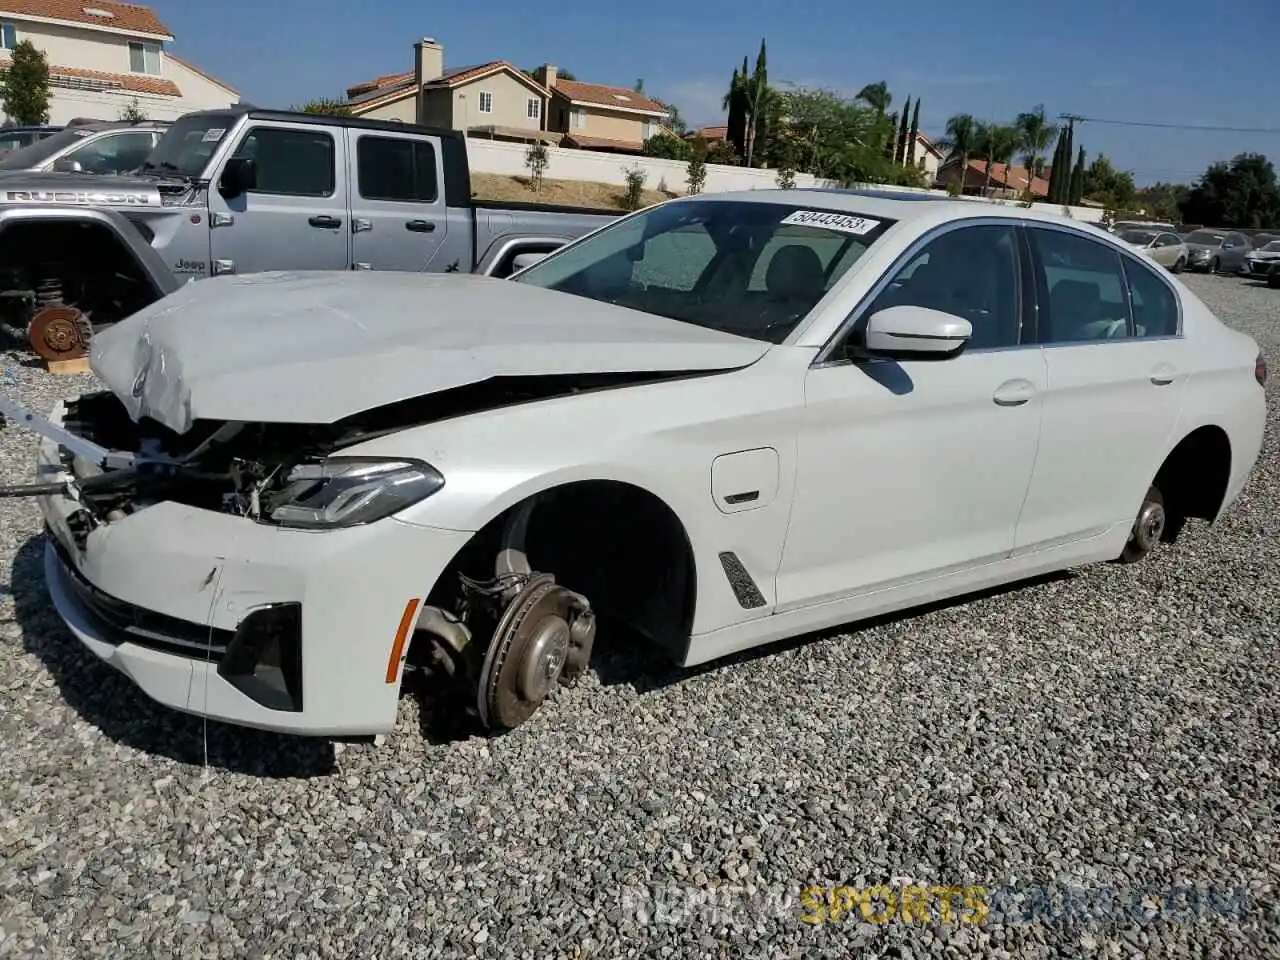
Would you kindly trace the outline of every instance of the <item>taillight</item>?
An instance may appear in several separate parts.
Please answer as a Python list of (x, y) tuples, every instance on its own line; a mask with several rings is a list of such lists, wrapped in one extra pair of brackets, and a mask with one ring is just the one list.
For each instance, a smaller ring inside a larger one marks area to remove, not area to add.
[(1259, 385), (1265, 388), (1265, 384), (1267, 377), (1268, 370), (1266, 360), (1260, 352), (1255, 362), (1255, 377)]

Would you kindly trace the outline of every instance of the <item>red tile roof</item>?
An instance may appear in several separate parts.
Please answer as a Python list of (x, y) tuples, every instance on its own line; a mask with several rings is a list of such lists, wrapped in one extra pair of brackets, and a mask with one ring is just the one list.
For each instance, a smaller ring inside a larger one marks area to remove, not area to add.
[[(131, 92), (177, 97), (182, 95), (176, 84), (169, 80), (158, 77), (135, 74), (117, 74), (72, 67), (57, 66), (50, 64), (49, 71), (51, 85), (58, 86), (58, 79), (100, 81), (116, 88)], [(3, 58), (0, 62), (0, 69), (6, 69), (12, 61)]]
[(348, 99), (379, 89), (401, 85), (412, 80), (414, 75), (412, 70), (404, 73), (383, 75), (372, 80), (363, 81), (347, 88)]
[(554, 90), (571, 101), (579, 102), (609, 108), (630, 110), (664, 115), (668, 112), (664, 106), (640, 93), (621, 87), (575, 81), (558, 80)]
[(188, 61), (179, 57), (167, 49), (165, 53), (166, 58), (174, 60), (189, 70), (229, 91), (238, 95), (239, 91)]
[[(1003, 163), (992, 163), (990, 172), (992, 184), (1002, 185), (1008, 189), (1022, 191), (1026, 189), (1029, 181), (1028, 172), (1025, 167), (1007, 165)], [(1031, 191), (1035, 195), (1048, 196), (1048, 181), (1039, 177), (1030, 178)], [(970, 160), (968, 165), (971, 172), (975, 172), (985, 180), (986, 160)]]
[[(109, 0), (0, 0), (0, 12), (20, 17), (25, 16), (70, 22), (162, 37), (172, 39), (171, 32), (148, 7)], [(100, 10), (110, 13), (111, 17), (94, 16), (85, 10)]]
[(701, 138), (708, 141), (723, 140), (727, 139), (727, 125), (717, 125), (705, 126), (689, 132), (684, 136), (687, 139)]
[[(505, 70), (516, 76), (527, 85), (549, 97), (550, 91), (507, 61), (500, 60), (446, 71), (440, 78), (424, 83), (424, 87), (443, 88), (460, 86), (490, 74)], [(414, 71), (398, 74), (389, 74), (351, 86), (346, 91), (349, 100), (384, 88), (389, 96), (395, 89), (408, 85), (412, 87)], [(371, 100), (360, 105), (365, 108)]]

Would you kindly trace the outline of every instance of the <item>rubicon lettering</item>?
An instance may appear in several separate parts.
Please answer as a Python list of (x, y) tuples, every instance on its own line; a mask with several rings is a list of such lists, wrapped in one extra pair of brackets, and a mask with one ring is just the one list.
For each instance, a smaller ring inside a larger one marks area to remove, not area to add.
[(136, 192), (83, 191), (23, 190), (10, 190), (5, 192), (5, 199), (9, 202), (54, 203), (74, 204), (96, 206), (153, 206), (153, 198), (146, 193)]

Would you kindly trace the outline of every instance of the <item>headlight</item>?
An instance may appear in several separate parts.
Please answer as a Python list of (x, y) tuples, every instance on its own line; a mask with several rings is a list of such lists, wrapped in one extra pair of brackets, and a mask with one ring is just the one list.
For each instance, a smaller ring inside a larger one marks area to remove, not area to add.
[(367, 459), (334, 457), (321, 463), (299, 465), (286, 474), (284, 487), (266, 498), (263, 512), (272, 522), (289, 527), (324, 529), (365, 524), (393, 514), (437, 492), (444, 484), (443, 475), (422, 461), (403, 459)]

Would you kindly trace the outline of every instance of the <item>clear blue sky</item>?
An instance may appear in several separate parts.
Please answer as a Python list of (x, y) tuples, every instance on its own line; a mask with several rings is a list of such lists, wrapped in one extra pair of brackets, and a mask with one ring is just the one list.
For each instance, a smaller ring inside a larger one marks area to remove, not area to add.
[[(909, 95), (922, 98), (922, 129), (939, 136), (948, 116), (958, 112), (1002, 120), (1042, 102), (1051, 115), (1068, 112), (1101, 118), (1256, 128), (1280, 128), (1280, 0), (1078, 0), (1057, 6), (1005, 0), (916, 0), (873, 4), (839, 0), (747, 4), (715, 0), (651, 0), (643, 5), (574, 0), (529, 6), (528, 2), (434, 3), (406, 0), (222, 0), (215, 4), (175, 0), (151, 0), (151, 5), (176, 35), (175, 50), (239, 89), (246, 100), (266, 106), (284, 106), (318, 96), (335, 96), (355, 81), (412, 67), (412, 40), (427, 35), (444, 44), (446, 66), (505, 59), (524, 67), (549, 62), (571, 69), (580, 79), (630, 86), (643, 77), (646, 91), (674, 102), (690, 124), (716, 122), (733, 67), (767, 38), (770, 81), (833, 88), (853, 95), (864, 83), (887, 80), (897, 106)], [(1092, 155), (1102, 151), (1142, 182), (1195, 179), (1209, 162), (1248, 150), (1267, 154), (1280, 164), (1280, 135), (1192, 132), (1085, 124), (1075, 138)]]

